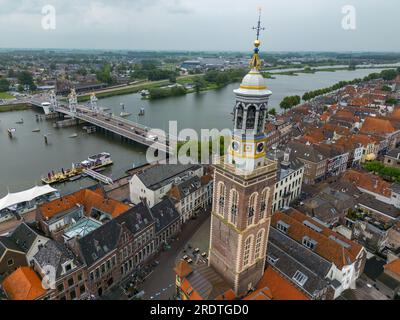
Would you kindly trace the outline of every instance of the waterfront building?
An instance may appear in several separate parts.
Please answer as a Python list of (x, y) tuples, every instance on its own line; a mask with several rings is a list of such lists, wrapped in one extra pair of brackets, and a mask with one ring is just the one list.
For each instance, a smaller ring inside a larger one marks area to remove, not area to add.
[(42, 203), (56, 199), (59, 197), (59, 193), (57, 189), (52, 188), (51, 186), (46, 185), (44, 186), (36, 186), (30, 189), (23, 191), (15, 193), (9, 193), (4, 197), (0, 201), (0, 223), (11, 219), (17, 216), (21, 216), (28, 212), (36, 209), (38, 205), (42, 204)]
[(36, 220), (40, 228), (46, 235), (56, 239), (60, 238), (64, 235), (64, 230), (69, 228), (78, 223), (81, 218), (89, 218), (94, 219), (101, 223), (104, 223), (117, 217), (128, 210), (130, 206), (116, 200), (107, 197), (103, 189), (95, 187), (81, 190), (71, 194), (62, 197), (58, 199), (42, 205), (36, 210)]
[(178, 184), (182, 181), (195, 176), (201, 178), (204, 173), (203, 167), (199, 165), (185, 165), (178, 164), (174, 165), (156, 165), (146, 169), (132, 177), (129, 183), (130, 195), (130, 199), (132, 203), (137, 204), (141, 202), (145, 199), (149, 207), (152, 207), (163, 199), (171, 189), (174, 184)]

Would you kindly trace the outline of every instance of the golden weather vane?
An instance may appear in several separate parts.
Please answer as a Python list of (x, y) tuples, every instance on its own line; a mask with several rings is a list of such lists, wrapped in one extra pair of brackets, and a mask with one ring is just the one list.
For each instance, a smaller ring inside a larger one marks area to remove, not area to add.
[(253, 27), (252, 29), (257, 31), (256, 35), (256, 39), (254, 43), (255, 46), (254, 53), (253, 57), (251, 61), (251, 68), (258, 70), (262, 69), (261, 68), (261, 61), (259, 57), (259, 47), (261, 44), (260, 39), (259, 41), (260, 36), (260, 32), (265, 30), (265, 28), (261, 26), (261, 14), (262, 10), (260, 6), (258, 9), (259, 13), (259, 17), (257, 25), (257, 27)]

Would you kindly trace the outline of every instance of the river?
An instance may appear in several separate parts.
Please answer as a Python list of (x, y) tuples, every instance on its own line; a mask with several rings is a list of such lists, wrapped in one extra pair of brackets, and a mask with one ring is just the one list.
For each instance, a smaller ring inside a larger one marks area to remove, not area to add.
[[(54, 129), (51, 121), (36, 121), (36, 115), (41, 111), (33, 109), (29, 110), (0, 113), (0, 197), (4, 196), (8, 191), (15, 192), (41, 184), (40, 178), (50, 171), (70, 167), (72, 163), (82, 161), (91, 155), (104, 151), (111, 153), (115, 164), (103, 173), (118, 178), (123, 171), (145, 162), (145, 148), (140, 145), (121, 143), (119, 138), (105, 135), (101, 133), (85, 134), (81, 127)], [(170, 120), (177, 120), (179, 129), (192, 128), (196, 130), (218, 128), (216, 129), (230, 128), (232, 124), (232, 118), (231, 114), (234, 103), (234, 96), (233, 91), (239, 84), (232, 84), (222, 89), (183, 96), (153, 101), (142, 100), (140, 94), (132, 94), (108, 98), (99, 100), (99, 106), (110, 107), (117, 116), (121, 111), (121, 102), (125, 107), (125, 111), (133, 114), (127, 118), (138, 122), (149, 127), (167, 129)], [(269, 105), (277, 109), (281, 100), (287, 95), (302, 95), (308, 91), (330, 86), (342, 80), (350, 80), (363, 77), (381, 69), (373, 69), (363, 70), (354, 71), (318, 72), (314, 74), (301, 74), (297, 76), (287, 76), (277, 75), (275, 79), (267, 79), (269, 89), (273, 92)], [(70, 182), (56, 186), (63, 194), (94, 184), (92, 180), (86, 178), (74, 182)], [(7, 135), (7, 130), (14, 126), (17, 130), (12, 140)], [(49, 145), (44, 144), (43, 133), (49, 133)], [(141, 107), (146, 109), (145, 115), (141, 117), (137, 115)], [(31, 131), (40, 127), (41, 133), (35, 133)], [(68, 138), (74, 133), (78, 133), (78, 138)], [(16, 124), (21, 118), (25, 120), (23, 124)]]

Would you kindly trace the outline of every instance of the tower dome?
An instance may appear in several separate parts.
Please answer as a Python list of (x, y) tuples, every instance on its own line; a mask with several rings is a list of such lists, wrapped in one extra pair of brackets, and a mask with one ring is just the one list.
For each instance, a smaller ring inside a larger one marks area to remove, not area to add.
[(246, 95), (271, 95), (271, 91), (267, 90), (266, 80), (263, 76), (257, 69), (253, 68), (243, 79), (239, 89), (233, 91), (237, 94)]

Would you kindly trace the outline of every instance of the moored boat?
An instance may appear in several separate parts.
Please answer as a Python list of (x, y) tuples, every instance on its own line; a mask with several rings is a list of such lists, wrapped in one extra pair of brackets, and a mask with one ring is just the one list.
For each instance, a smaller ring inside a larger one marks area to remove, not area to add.
[(61, 183), (67, 181), (73, 181), (77, 180), (85, 175), (85, 170), (89, 169), (94, 170), (102, 168), (109, 165), (113, 164), (110, 153), (103, 152), (102, 153), (91, 156), (86, 160), (79, 163), (72, 164), (72, 168), (65, 170), (63, 169), (59, 172), (55, 172), (53, 171), (48, 173), (47, 176), (41, 179), (44, 184), (50, 184)]

